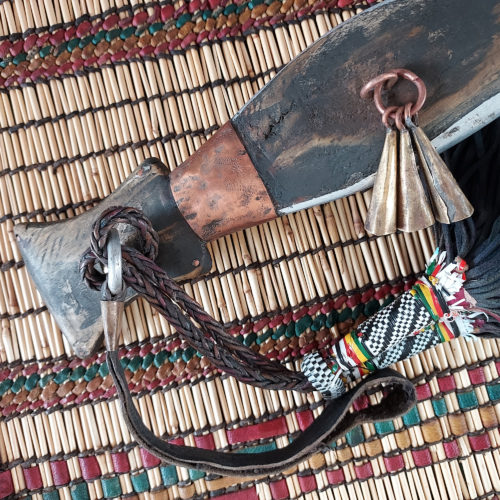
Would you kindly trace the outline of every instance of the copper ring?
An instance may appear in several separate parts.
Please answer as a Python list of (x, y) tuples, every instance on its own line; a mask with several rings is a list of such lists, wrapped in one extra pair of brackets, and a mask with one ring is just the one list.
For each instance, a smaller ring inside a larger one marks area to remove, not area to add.
[(406, 107), (400, 106), (395, 113), (395, 124), (397, 128), (401, 131), (405, 126), (403, 120), (403, 115)]
[[(382, 121), (386, 128), (392, 128), (395, 124), (395, 113), (397, 113), (400, 108), (401, 107), (395, 106), (390, 106), (385, 109), (385, 110), (382, 116)], [(393, 124), (389, 123), (389, 119), (393, 119)]]
[[(414, 116), (422, 107), (426, 98), (426, 87), (423, 81), (414, 73), (404, 68), (397, 68), (378, 76), (371, 80), (362, 87), (360, 94), (362, 98), (367, 98), (369, 94), (373, 89), (373, 96), (375, 104), (379, 112), (383, 115), (386, 113), (386, 109), (383, 103), (382, 94), (382, 89), (386, 83), (388, 89), (392, 87), (400, 76), (401, 77), (410, 81), (417, 87), (418, 95), (415, 103), (408, 103), (412, 105), (408, 113), (410, 117)], [(391, 117), (395, 120), (395, 114)]]
[[(361, 98), (365, 99), (370, 97), (370, 92), (372, 92), (377, 85), (387, 83), (389, 89), (395, 84), (398, 78), (398, 74), (394, 70), (384, 73), (374, 78), (362, 87), (360, 94)], [(379, 110), (383, 115), (383, 111), (379, 109)]]

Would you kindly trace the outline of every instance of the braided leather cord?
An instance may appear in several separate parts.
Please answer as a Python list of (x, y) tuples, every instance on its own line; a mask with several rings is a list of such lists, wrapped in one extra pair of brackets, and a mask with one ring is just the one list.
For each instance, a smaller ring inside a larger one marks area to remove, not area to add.
[(186, 342), (209, 360), (217, 368), (241, 381), (261, 388), (277, 390), (291, 389), (309, 393), (313, 388), (305, 376), (300, 372), (289, 370), (279, 362), (270, 360), (254, 352), (226, 332), (222, 325), (213, 318), (154, 262), (158, 249), (158, 236), (148, 219), (137, 209), (128, 207), (114, 207), (104, 212), (94, 224), (91, 239), (91, 244), (82, 257), (80, 264), (80, 271), (83, 279), (91, 288), (100, 290), (106, 276), (97, 270), (96, 263), (107, 266), (106, 243), (110, 229), (119, 224), (131, 225), (138, 234), (137, 242), (140, 248), (122, 247), (123, 268), (123, 279), (126, 286), (134, 290), (160, 312)]

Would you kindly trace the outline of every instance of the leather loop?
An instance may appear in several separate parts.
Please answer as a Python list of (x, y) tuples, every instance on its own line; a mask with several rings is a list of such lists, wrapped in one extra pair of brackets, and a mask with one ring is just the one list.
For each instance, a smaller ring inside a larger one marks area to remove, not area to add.
[[(413, 384), (407, 379), (392, 369), (381, 370), (367, 377), (354, 388), (327, 404), (324, 410), (308, 428), (297, 436), (288, 446), (267, 452), (251, 454), (227, 453), (186, 446), (179, 446), (170, 444), (155, 436), (144, 424), (133, 403), (123, 369), (119, 360), (117, 351), (107, 351), (107, 359), (109, 370), (114, 380), (118, 396), (122, 404), (123, 415), (129, 429), (139, 444), (160, 459), (179, 466), (199, 469), (224, 475), (251, 476), (258, 476), (281, 472), (299, 463), (320, 450), (322, 446), (340, 437), (352, 428), (360, 424), (396, 418), (410, 410), (416, 402), (416, 394)], [(379, 388), (384, 383), (384, 397), (380, 403), (357, 412), (351, 413), (349, 409), (355, 400), (364, 394)]]

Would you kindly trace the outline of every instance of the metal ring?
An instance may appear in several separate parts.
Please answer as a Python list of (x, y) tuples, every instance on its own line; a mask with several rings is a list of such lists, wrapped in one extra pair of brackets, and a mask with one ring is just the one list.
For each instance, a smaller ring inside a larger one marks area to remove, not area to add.
[[(398, 78), (398, 74), (392, 70), (382, 74), (374, 78), (362, 87), (360, 94), (361, 98), (368, 98), (371, 91), (373, 91), (376, 86), (380, 84), (384, 85), (387, 81), (388, 88), (391, 88), (396, 82)], [(383, 113), (383, 111), (380, 112)]]
[(108, 288), (112, 295), (118, 295), (122, 290), (123, 285), (122, 266), (122, 258), (120, 237), (118, 231), (114, 228), (112, 228), (109, 233), (107, 244), (107, 257), (108, 261), (107, 272), (108, 272), (107, 283)]
[(400, 106), (394, 114), (395, 116), (395, 122), (396, 126), (400, 131), (404, 129), (405, 125), (403, 121), (404, 107)]
[[(399, 106), (390, 106), (385, 109), (385, 110), (382, 116), (382, 121), (386, 128), (392, 128), (395, 124), (395, 113), (399, 110)], [(389, 119), (393, 119), (393, 124), (389, 123)]]
[(382, 94), (382, 89), (385, 85), (388, 89), (393, 86), (399, 77), (403, 78), (411, 82), (417, 87), (418, 95), (415, 103), (411, 103), (410, 116), (414, 116), (422, 107), (426, 99), (426, 87), (423, 81), (414, 73), (404, 68), (397, 68), (399, 69), (394, 69), (371, 80), (363, 87), (360, 93), (361, 97), (368, 97), (369, 92), (373, 91), (373, 96), (374, 102), (379, 112), (383, 115), (386, 113), (386, 108), (383, 103)]

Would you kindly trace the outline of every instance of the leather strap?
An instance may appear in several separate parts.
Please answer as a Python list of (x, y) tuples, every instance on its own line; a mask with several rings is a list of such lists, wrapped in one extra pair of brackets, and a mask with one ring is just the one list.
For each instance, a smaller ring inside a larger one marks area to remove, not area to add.
[[(413, 384), (407, 379), (392, 369), (383, 369), (367, 377), (355, 387), (340, 397), (328, 403), (318, 418), (304, 431), (299, 434), (288, 446), (267, 452), (251, 454), (227, 453), (214, 451), (187, 446), (179, 446), (170, 444), (155, 436), (144, 424), (134, 405), (117, 351), (107, 351), (108, 366), (116, 387), (118, 396), (122, 405), (123, 415), (129, 429), (139, 444), (162, 460), (180, 466), (203, 470), (223, 475), (258, 476), (281, 472), (299, 463), (320, 450), (321, 446), (339, 438), (349, 430), (359, 424), (391, 419), (398, 417), (410, 410), (416, 402), (416, 394)], [(384, 397), (380, 403), (360, 411), (351, 413), (349, 409), (355, 400), (364, 394), (372, 392), (384, 384)]]

